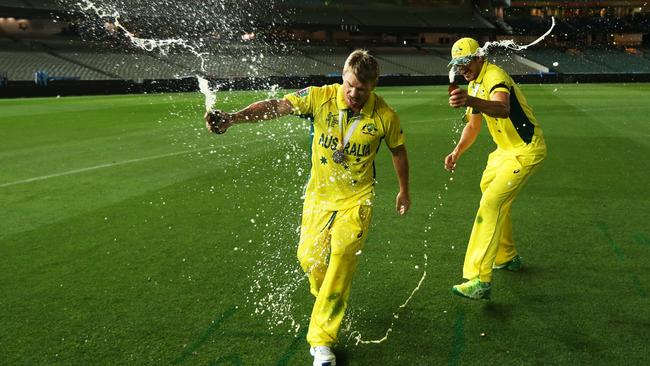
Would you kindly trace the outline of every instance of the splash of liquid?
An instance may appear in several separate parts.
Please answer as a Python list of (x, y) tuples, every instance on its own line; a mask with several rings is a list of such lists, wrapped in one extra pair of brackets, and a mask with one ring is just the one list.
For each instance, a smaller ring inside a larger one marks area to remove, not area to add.
[(186, 40), (178, 38), (160, 39), (144, 38), (138, 37), (120, 23), (120, 13), (116, 11), (112, 12), (96, 5), (91, 0), (82, 0), (77, 5), (84, 11), (93, 11), (99, 18), (112, 23), (117, 29), (121, 29), (124, 34), (131, 42), (135, 46), (146, 51), (151, 52), (157, 49), (161, 55), (167, 55), (172, 47), (179, 47), (188, 51), (200, 60), (200, 71), (196, 76), (201, 93), (205, 95), (205, 101), (206, 111), (211, 112), (216, 101), (216, 91), (210, 88), (208, 80), (202, 77), (200, 74), (205, 74), (206, 57), (208, 53), (200, 51), (196, 46), (192, 45)]
[[(279, 250), (271, 253), (263, 252), (262, 259), (256, 263), (254, 273), (249, 277), (253, 282), (246, 302), (255, 307), (254, 314), (266, 317), (271, 333), (277, 328), (288, 328), (288, 332), (298, 333), (302, 324), (307, 320), (295, 314), (295, 303), (292, 298), (307, 278), (299, 271), (276, 265), (276, 263), (289, 263), (288, 258), (294, 259), (293, 249), (289, 252)], [(195, 72), (200, 92), (205, 96), (205, 107), (208, 112), (213, 111), (221, 85), (212, 86), (206, 75), (206, 60), (211, 54), (200, 52), (198, 47), (183, 39), (176, 38), (164, 39), (140, 38), (130, 31), (120, 22), (120, 13), (95, 4), (89, 0), (80, 0), (77, 4), (81, 10), (95, 15), (103, 21), (111, 24), (130, 40), (134, 46), (149, 52), (158, 51), (163, 56), (168, 54), (173, 47), (179, 47), (190, 52), (201, 61), (200, 71)], [(269, 218), (269, 222), (274, 222), (274, 230), (265, 234), (265, 240), (262, 246), (270, 248), (278, 243), (290, 242), (294, 220), (282, 220), (278, 216)], [(273, 190), (267, 200), (287, 200), (303, 191), (304, 186), (287, 186), (285, 182), (274, 182), (283, 189)], [(289, 148), (282, 167), (289, 169), (288, 161), (304, 161), (308, 158), (305, 151), (293, 144), (288, 144)], [(309, 127), (294, 123), (284, 125), (281, 134), (294, 137), (305, 135)], [(268, 97), (275, 97), (280, 86), (270, 85)], [(252, 62), (261, 62), (264, 57), (262, 53), (257, 57), (246, 57)], [(251, 177), (253, 169), (242, 172), (241, 179)], [(297, 169), (298, 176), (304, 175), (302, 166)], [(250, 68), (252, 76), (258, 72), (251, 64)], [(235, 166), (239, 164), (239, 158), (233, 162)], [(300, 207), (289, 207), (298, 212)], [(294, 202), (288, 202), (289, 206), (298, 204)], [(214, 187), (209, 191), (214, 194)], [(296, 174), (294, 169), (291, 174)]]
[(190, 44), (185, 39), (176, 38), (162, 39), (162, 40), (147, 38), (141, 38), (132, 33), (120, 23), (120, 13), (116, 11), (111, 12), (103, 8), (99, 7), (89, 0), (81, 0), (77, 5), (84, 11), (93, 11), (99, 18), (111, 23), (117, 28), (122, 30), (132, 43), (137, 47), (150, 52), (157, 48), (162, 55), (167, 55), (172, 46), (177, 46), (189, 51), (197, 57), (201, 62), (201, 71), (205, 72), (205, 56), (208, 54), (200, 52), (198, 48)]
[(216, 102), (216, 91), (211, 88), (208, 80), (204, 78), (199, 75), (196, 75), (199, 85), (199, 89), (201, 93), (205, 95), (205, 102), (206, 112), (212, 112), (214, 106)]
[(452, 84), (453, 84), (455, 79), (455, 75), (457, 74), (457, 69), (455, 65), (453, 65), (450, 69), (448, 76), (449, 76), (449, 83)]
[[(116, 29), (120, 29), (133, 45), (148, 52), (156, 50), (162, 55), (168, 55), (170, 50), (174, 47), (180, 47), (190, 52), (201, 61), (201, 70), (196, 76), (201, 93), (205, 96), (205, 105), (206, 111), (212, 111), (216, 101), (216, 90), (211, 88), (208, 80), (202, 76), (206, 71), (205, 66), (207, 53), (202, 52), (195, 46), (191, 44), (186, 40), (180, 38), (158, 39), (138, 37), (120, 23), (120, 13), (116, 11), (110, 11), (99, 6), (89, 0), (81, 0), (78, 4), (81, 10), (94, 12), (100, 19), (113, 24)], [(276, 268), (272, 270), (273, 274), (267, 281), (272, 288), (264, 300), (253, 301), (254, 305), (259, 306), (255, 312), (263, 314), (268, 311), (273, 313), (269, 320), (275, 326), (290, 322), (290, 331), (297, 333), (300, 328), (300, 322), (295, 320), (292, 315), (293, 310), (288, 299), (297, 289), (302, 280), (295, 280), (281, 287), (274, 285), (272, 278), (277, 278)], [(356, 344), (378, 344), (387, 340), (399, 315), (419, 290), (426, 277), (426, 268), (428, 264), (428, 257), (424, 253), (424, 265), (425, 269), (417, 285), (406, 300), (393, 314), (393, 319), (383, 338), (376, 340), (363, 340), (360, 332), (356, 331), (351, 334), (350, 339), (355, 334)], [(251, 289), (251, 293), (262, 286), (257, 280), (255, 284)], [(259, 265), (267, 266), (267, 262)]]
[(424, 270), (422, 275), (416, 287), (412, 291), (410, 295), (403, 304), (401, 304), (398, 308), (392, 315), (393, 320), (382, 338), (373, 340), (364, 340), (360, 332), (359, 331), (355, 331), (351, 333), (348, 339), (354, 338), (355, 342), (355, 345), (364, 344), (379, 344), (387, 340), (389, 336), (389, 334), (393, 331), (393, 327), (401, 312), (409, 303), (416, 293), (420, 288), (425, 279), (427, 274), (426, 269), (428, 265), (428, 258), (426, 254), (424, 254)]
[[(474, 54), (474, 56), (480, 57), (484, 57), (488, 55), (490, 49), (495, 48), (502, 48), (511, 50), (516, 51), (521, 51), (526, 49), (537, 44), (546, 38), (553, 30), (555, 26), (555, 21), (554, 17), (551, 17), (551, 27), (542, 35), (534, 41), (526, 45), (519, 45), (512, 40), (490, 41), (486, 42), (483, 46), (478, 48)], [(458, 72), (458, 69), (456, 65), (453, 65), (449, 72), (449, 83), (453, 85), (455, 76)]]
[(516, 51), (521, 51), (526, 49), (540, 42), (546, 38), (551, 33), (555, 26), (555, 21), (554, 17), (551, 17), (551, 26), (547, 32), (534, 41), (526, 45), (520, 45), (516, 44), (513, 40), (506, 40), (487, 42), (481, 47), (476, 50), (476, 55), (481, 57), (485, 56), (490, 48), (499, 47)]

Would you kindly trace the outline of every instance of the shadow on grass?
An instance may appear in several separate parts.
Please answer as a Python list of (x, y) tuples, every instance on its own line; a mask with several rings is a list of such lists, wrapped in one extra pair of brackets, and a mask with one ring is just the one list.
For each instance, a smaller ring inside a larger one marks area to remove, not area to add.
[(502, 304), (491, 301), (484, 305), (483, 310), (485, 315), (490, 318), (504, 322), (509, 320), (512, 316), (512, 312), (511, 307), (507, 304)]
[(541, 267), (529, 266), (525, 266), (516, 271), (500, 270), (495, 270), (494, 272), (495, 281), (492, 283), (497, 287), (492, 289), (494, 291), (505, 290), (507, 291), (514, 290), (519, 283), (532, 283), (539, 280), (541, 276), (544, 277), (545, 270)]
[(339, 366), (349, 366), (350, 362), (349, 356), (349, 352), (347, 350), (343, 349), (335, 349), (336, 361), (336, 365)]

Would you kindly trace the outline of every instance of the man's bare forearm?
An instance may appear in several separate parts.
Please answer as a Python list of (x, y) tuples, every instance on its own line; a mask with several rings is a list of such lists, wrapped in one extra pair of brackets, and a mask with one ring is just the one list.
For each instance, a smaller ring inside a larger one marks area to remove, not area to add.
[(483, 113), (492, 117), (499, 118), (508, 118), (510, 113), (509, 103), (497, 100), (487, 100), (475, 97), (468, 96), (467, 105)]
[(454, 148), (454, 153), (459, 157), (468, 149), (470, 148), (475, 141), (480, 131), (482, 121), (480, 117), (472, 116), (468, 122), (463, 129), (461, 136), (457, 145), (455, 149)]
[(405, 147), (402, 145), (395, 149), (391, 150), (393, 163), (399, 183), (400, 191), (409, 194), (409, 165), (407, 152)]
[(239, 111), (232, 114), (233, 123), (249, 123), (273, 119), (287, 115), (291, 113), (291, 105), (286, 99), (270, 99), (268, 100), (258, 101)]

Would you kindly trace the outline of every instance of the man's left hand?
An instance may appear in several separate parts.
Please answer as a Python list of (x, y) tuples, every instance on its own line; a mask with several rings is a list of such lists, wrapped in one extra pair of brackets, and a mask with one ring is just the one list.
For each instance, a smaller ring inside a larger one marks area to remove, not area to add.
[(408, 193), (400, 191), (397, 195), (396, 198), (396, 209), (397, 213), (401, 215), (405, 215), (409, 209), (410, 207), (410, 198)]

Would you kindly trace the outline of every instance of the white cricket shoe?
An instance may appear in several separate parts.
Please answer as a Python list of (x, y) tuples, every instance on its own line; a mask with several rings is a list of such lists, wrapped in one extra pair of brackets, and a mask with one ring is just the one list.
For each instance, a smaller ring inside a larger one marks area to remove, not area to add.
[(310, 354), (314, 357), (313, 366), (336, 366), (336, 358), (334, 354), (329, 346), (319, 346), (315, 347), (310, 347)]

